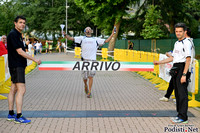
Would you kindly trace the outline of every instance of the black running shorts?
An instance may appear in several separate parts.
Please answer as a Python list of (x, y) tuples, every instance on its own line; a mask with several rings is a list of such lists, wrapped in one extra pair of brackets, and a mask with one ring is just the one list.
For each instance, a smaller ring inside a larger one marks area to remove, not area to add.
[(14, 83), (25, 83), (25, 68), (21, 67), (16, 67), (18, 68), (9, 68), (10, 73), (11, 77), (11, 81)]

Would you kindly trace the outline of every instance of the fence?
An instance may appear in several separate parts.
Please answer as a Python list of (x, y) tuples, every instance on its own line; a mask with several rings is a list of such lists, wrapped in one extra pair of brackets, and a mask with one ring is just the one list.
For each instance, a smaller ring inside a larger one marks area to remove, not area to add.
[[(156, 43), (157, 53), (163, 53), (163, 55), (166, 51), (167, 52), (171, 50), (173, 50), (174, 46), (174, 43), (178, 40), (176, 39), (162, 39), (158, 40), (160, 39), (156, 40)], [(134, 47), (133, 49), (138, 51), (151, 52), (151, 40), (129, 40), (133, 42), (134, 42)], [(120, 49), (127, 49), (128, 47), (128, 40), (117, 40), (115, 46), (115, 48)], [(195, 39), (193, 40), (195, 47), (195, 51), (196, 55), (200, 55), (200, 39)], [(101, 48), (108, 48), (108, 43), (107, 43)]]
[[(160, 54), (148, 52), (132, 50), (116, 49), (114, 49), (114, 60), (119, 61), (139, 62), (152, 62), (158, 60), (162, 60), (163, 58), (167, 58), (164, 54)], [(136, 72), (141, 75), (146, 79), (148, 79), (151, 83), (156, 84), (155, 87), (156, 87), (160, 90), (167, 90), (169, 85), (170, 76), (165, 74), (171, 69), (172, 65), (173, 64), (168, 63), (168, 64), (160, 66), (156, 65), (155, 67), (154, 65), (154, 72)], [(188, 86), (188, 91), (192, 93), (192, 97), (189, 99), (191, 99), (188, 104), (189, 107), (200, 107), (200, 102), (196, 101), (195, 96), (199, 91), (199, 64), (198, 60), (195, 60), (195, 62), (192, 67), (193, 67), (192, 69), (194, 73), (191, 74), (191, 79), (193, 79), (191, 84), (193, 84), (192, 86)], [(103, 54), (105, 55), (102, 50), (102, 56)]]
[[(9, 93), (10, 91), (11, 82), (11, 78), (9, 74), (9, 69), (7, 63), (8, 63), (7, 60), (7, 55), (2, 55), (4, 56), (0, 56), (0, 70), (1, 68), (0, 75), (0, 94)], [(36, 63), (31, 61), (32, 60), (28, 60), (27, 65), (28, 65), (25, 70), (25, 74), (27, 74), (35, 68), (37, 64)], [(0, 95), (0, 99), (6, 99), (8, 98), (2, 95)], [(32, 51), (29, 53), (27, 54), (34, 56), (34, 52)]]

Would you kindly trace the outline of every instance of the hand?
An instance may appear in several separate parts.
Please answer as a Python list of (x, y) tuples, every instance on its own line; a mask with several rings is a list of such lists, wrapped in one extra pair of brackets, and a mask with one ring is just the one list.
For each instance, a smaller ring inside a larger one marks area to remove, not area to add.
[(159, 61), (154, 61), (153, 64), (155, 65), (159, 65)]
[(166, 52), (166, 56), (169, 57), (170, 56), (168, 52)]
[(64, 30), (62, 34), (65, 36), (66, 36), (66, 34)]
[(186, 82), (186, 76), (182, 76), (181, 79), (181, 84)]
[(39, 66), (41, 64), (41, 60), (36, 59), (35, 61)]

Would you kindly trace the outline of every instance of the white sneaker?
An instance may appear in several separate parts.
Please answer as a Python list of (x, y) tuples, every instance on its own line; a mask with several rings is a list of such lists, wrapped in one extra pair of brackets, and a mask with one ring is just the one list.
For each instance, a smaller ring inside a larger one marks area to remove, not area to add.
[(168, 98), (164, 97), (163, 97), (158, 100), (168, 102), (170, 100)]

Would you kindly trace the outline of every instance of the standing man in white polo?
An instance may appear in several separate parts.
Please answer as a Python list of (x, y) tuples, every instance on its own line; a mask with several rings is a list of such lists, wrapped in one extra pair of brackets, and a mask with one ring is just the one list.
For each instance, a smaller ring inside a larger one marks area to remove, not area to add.
[[(84, 31), (85, 35), (86, 36), (72, 37), (71, 37), (65, 34), (65, 37), (69, 40), (71, 40), (77, 43), (81, 44), (82, 52), (82, 57), (83, 61), (96, 61), (96, 58), (97, 48), (110, 41), (114, 34), (114, 30), (108, 39), (104, 39), (92, 37), (92, 33), (93, 33), (92, 29), (90, 27), (86, 27)], [(86, 93), (88, 98), (90, 98), (92, 97), (91, 92), (93, 82), (93, 78), (95, 75), (95, 71), (84, 71), (82, 74), (85, 87), (85, 93)], [(87, 82), (89, 78), (89, 89), (88, 91), (88, 86)]]
[(171, 71), (172, 73), (172, 79), (174, 84), (176, 101), (176, 108), (178, 113), (177, 117), (172, 118), (172, 122), (175, 123), (188, 123), (188, 118), (187, 114), (188, 108), (188, 92), (187, 88), (188, 84), (188, 80), (190, 76), (189, 71), (188, 73), (190, 63), (191, 61), (192, 46), (191, 42), (187, 39), (185, 37), (186, 29), (186, 25), (183, 23), (177, 23), (175, 26), (175, 32), (176, 36), (178, 39), (179, 40), (175, 42), (174, 49), (172, 54), (173, 55), (168, 58), (164, 60), (160, 61), (154, 61), (154, 63), (155, 65), (168, 63), (169, 62), (173, 61), (173, 70)]

